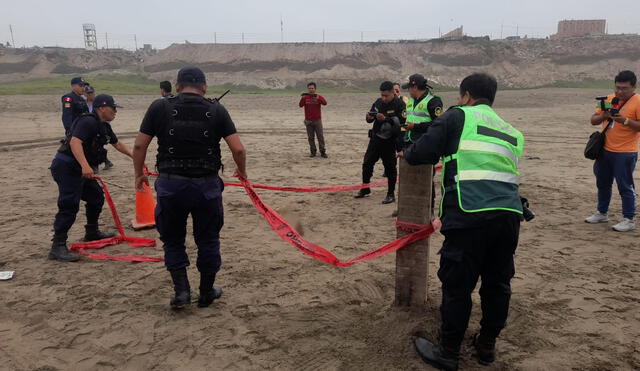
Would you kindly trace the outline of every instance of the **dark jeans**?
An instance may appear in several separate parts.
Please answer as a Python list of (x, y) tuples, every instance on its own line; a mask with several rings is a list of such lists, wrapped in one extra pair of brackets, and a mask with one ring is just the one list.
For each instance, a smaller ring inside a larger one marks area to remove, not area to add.
[(375, 163), (381, 159), (384, 167), (384, 172), (388, 180), (388, 195), (394, 195), (397, 175), (397, 163), (395, 145), (394, 139), (389, 139), (385, 140), (375, 137), (370, 139), (364, 158), (362, 169), (362, 179), (364, 184), (369, 184), (373, 173)]
[(96, 180), (83, 178), (80, 165), (71, 157), (58, 154), (53, 160), (50, 168), (53, 178), (57, 184), (59, 189), (58, 203), (58, 211), (55, 217), (54, 226), (54, 232), (58, 235), (66, 235), (69, 230), (75, 222), (81, 200), (86, 202), (86, 212), (87, 224), (97, 224), (104, 202), (104, 195), (101, 187)]
[(598, 190), (598, 203), (597, 208), (599, 212), (604, 214), (608, 212), (610, 202), (612, 195), (612, 186), (614, 178), (622, 201), (623, 216), (629, 219), (633, 219), (636, 212), (636, 196), (633, 178), (633, 173), (637, 160), (637, 153), (618, 153), (603, 151), (602, 156), (594, 162), (594, 173), (596, 177), (596, 183)]
[(315, 142), (315, 136), (317, 135), (320, 152), (322, 154), (326, 153), (322, 122), (321, 120), (313, 121), (305, 120), (305, 125), (307, 133), (310, 151), (313, 155), (317, 153)]
[(219, 233), (223, 225), (223, 207), (222, 200), (223, 182), (218, 176), (213, 177), (186, 179), (170, 179), (159, 177), (155, 183), (157, 195), (157, 204), (155, 212), (156, 226), (164, 245), (165, 257), (165, 265), (168, 270), (175, 270), (189, 266), (189, 261), (185, 245), (187, 218), (191, 213), (193, 224), (193, 233), (198, 252), (196, 266), (201, 273), (217, 273), (221, 265)]
[(440, 266), (438, 276), (442, 283), (441, 325), (442, 345), (449, 349), (457, 351), (462, 343), (468, 324), (472, 306), (471, 295), (480, 276), (482, 281), (479, 293), (481, 298), (482, 318), (480, 323), (483, 336), (489, 338), (497, 337), (506, 324), (511, 293), (510, 281), (515, 272), (513, 256), (517, 247), (520, 223), (518, 214), (509, 213), (491, 220), (491, 223), (471, 229), (456, 229), (444, 231), (445, 239), (441, 251)]

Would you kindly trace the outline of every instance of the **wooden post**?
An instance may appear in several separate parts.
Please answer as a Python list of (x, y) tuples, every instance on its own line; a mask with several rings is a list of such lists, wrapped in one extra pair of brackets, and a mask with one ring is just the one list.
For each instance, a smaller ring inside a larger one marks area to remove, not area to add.
[[(427, 296), (429, 252), (429, 238), (416, 242), (396, 252), (396, 276), (395, 305), (402, 307), (421, 307), (426, 304)], [(399, 171), (400, 177), (398, 199), (398, 221), (426, 225), (431, 222), (433, 169), (432, 165), (411, 166), (402, 157), (399, 162)], [(398, 229), (396, 236), (400, 237), (409, 233)]]

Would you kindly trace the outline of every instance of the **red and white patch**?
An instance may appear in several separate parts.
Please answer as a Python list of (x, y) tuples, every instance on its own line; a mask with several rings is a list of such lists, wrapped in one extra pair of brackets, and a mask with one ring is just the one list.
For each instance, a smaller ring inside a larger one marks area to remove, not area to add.
[(71, 102), (72, 100), (73, 99), (69, 97), (65, 97), (64, 100), (64, 102)]

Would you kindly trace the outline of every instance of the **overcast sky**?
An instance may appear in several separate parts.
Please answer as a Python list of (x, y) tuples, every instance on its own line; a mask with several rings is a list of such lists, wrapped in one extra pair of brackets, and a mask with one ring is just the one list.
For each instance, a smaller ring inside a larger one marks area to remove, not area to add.
[(609, 5), (601, 0), (562, 1), (558, 0), (511, 1), (489, 0), (472, 2), (420, 0), (416, 1), (339, 1), (333, 0), (261, 1), (232, 0), (226, 1), (187, 0), (179, 1), (142, 0), (64, 1), (3, 0), (0, 12), (0, 42), (12, 42), (8, 25), (12, 25), (16, 45), (83, 47), (82, 23), (94, 23), (98, 32), (98, 47), (104, 47), (108, 38), (109, 47), (134, 48), (134, 34), (139, 48), (146, 42), (160, 49), (176, 42), (199, 42), (240, 43), (244, 32), (244, 42), (279, 42), (281, 38), (280, 19), (284, 19), (284, 42), (322, 41), (324, 36), (326, 42), (395, 39), (433, 38), (463, 24), (465, 33), (472, 36), (488, 35), (494, 38), (516, 35), (534, 37), (545, 37), (556, 32), (558, 21), (564, 19), (607, 19), (609, 33), (640, 33), (640, 1), (624, 0)]

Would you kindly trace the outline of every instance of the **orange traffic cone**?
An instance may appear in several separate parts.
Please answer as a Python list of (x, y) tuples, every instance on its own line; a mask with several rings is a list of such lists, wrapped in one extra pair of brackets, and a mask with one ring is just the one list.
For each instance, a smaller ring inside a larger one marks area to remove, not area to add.
[(154, 211), (156, 206), (156, 202), (152, 192), (148, 185), (143, 183), (143, 191), (136, 190), (136, 219), (132, 221), (132, 226), (134, 230), (141, 230), (155, 227), (155, 222)]

